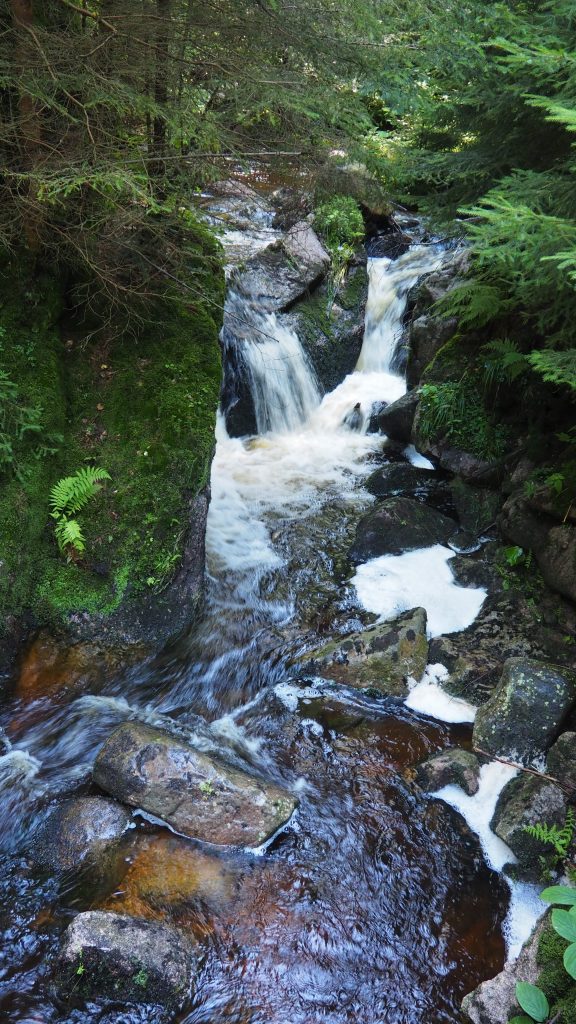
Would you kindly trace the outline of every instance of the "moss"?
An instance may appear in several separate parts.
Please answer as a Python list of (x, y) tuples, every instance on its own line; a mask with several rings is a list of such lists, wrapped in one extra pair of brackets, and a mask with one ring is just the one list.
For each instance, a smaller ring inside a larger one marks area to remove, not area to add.
[(551, 1009), (550, 1017), (554, 1018), (560, 1012), (563, 1024), (576, 1024), (576, 984), (566, 971), (563, 964), (563, 954), (569, 943), (556, 933), (549, 923), (541, 935), (538, 948), (537, 963), (541, 970), (538, 980), (538, 984), (544, 991), (550, 1003)]
[[(4, 621), (30, 611), (37, 622), (59, 622), (75, 611), (113, 613), (125, 598), (160, 590), (175, 571), (182, 556), (191, 502), (207, 482), (214, 443), (214, 428), (221, 376), (218, 330), (224, 279), (214, 260), (216, 251), (209, 235), (200, 240), (211, 258), (191, 260), (188, 272), (193, 279), (195, 295), (201, 287), (207, 300), (188, 303), (172, 298), (158, 303), (138, 337), (126, 335), (109, 343), (87, 343), (73, 324), (62, 337), (58, 322), (62, 307), (62, 285), (53, 278), (29, 280), (18, 263), (5, 268), (0, 283), (0, 327), (4, 328), (0, 361), (26, 401), (41, 406), (42, 439), (60, 435), (55, 455), (42, 455), (32, 444), (23, 452), (17, 475), (5, 475), (0, 496), (2, 559), (0, 566), (0, 613)], [(48, 509), (49, 490), (55, 481), (88, 463), (105, 467), (113, 478), (78, 516), (87, 541), (84, 561), (68, 564), (58, 553)]]

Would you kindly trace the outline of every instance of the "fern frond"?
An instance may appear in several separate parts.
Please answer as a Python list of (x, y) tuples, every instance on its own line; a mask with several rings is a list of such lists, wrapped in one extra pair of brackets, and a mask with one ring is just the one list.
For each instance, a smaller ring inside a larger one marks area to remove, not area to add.
[(534, 351), (527, 357), (530, 365), (546, 382), (567, 387), (576, 392), (576, 349), (572, 348), (564, 351), (544, 350)]
[(58, 520), (55, 528), (55, 532), (59, 549), (61, 553), (66, 553), (66, 550), (71, 547), (78, 553), (82, 553), (85, 549), (85, 538), (83, 534), (79, 523), (74, 519), (67, 519), (63, 517)]
[(83, 467), (73, 476), (63, 478), (56, 483), (51, 490), (49, 501), (53, 516), (62, 515), (74, 515), (84, 507), (90, 498), (96, 495), (100, 489), (99, 484), (104, 480), (110, 479), (109, 473), (104, 469), (97, 467)]
[(524, 825), (523, 830), (538, 841), (553, 847), (558, 857), (565, 858), (571, 843), (576, 823), (576, 818), (573, 809), (569, 807), (564, 825), (560, 827), (554, 824), (550, 826), (545, 823), (537, 823), (534, 825)]
[(499, 289), (491, 285), (482, 283), (476, 279), (465, 281), (453, 288), (434, 304), (434, 310), (446, 317), (455, 316), (463, 327), (483, 327), (504, 310), (504, 303)]

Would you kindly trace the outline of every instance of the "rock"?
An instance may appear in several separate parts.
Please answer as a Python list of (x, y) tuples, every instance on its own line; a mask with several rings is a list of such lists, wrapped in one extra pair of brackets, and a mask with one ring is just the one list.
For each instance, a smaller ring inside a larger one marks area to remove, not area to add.
[(554, 519), (533, 512), (524, 498), (514, 495), (504, 504), (499, 521), (501, 532), (506, 539), (523, 548), (532, 551), (545, 581), (553, 590), (576, 602), (576, 527), (567, 522), (561, 525), (557, 524)]
[(576, 732), (563, 732), (549, 750), (546, 761), (546, 772), (553, 776), (566, 787), (571, 788), (576, 792)]
[(478, 791), (480, 766), (478, 759), (472, 752), (458, 748), (443, 751), (419, 765), (417, 769), (417, 780), (422, 789), (428, 792), (434, 792), (447, 785), (456, 785), (460, 787), (471, 797)]
[(473, 733), (474, 746), (496, 756), (503, 756), (526, 765), (548, 748), (560, 733), (562, 724), (576, 701), (576, 678), (573, 673), (562, 667), (529, 659), (513, 658), (506, 661), (500, 682), (490, 699), (478, 710)]
[(540, 859), (546, 852), (546, 847), (524, 830), (524, 826), (541, 824), (562, 826), (565, 822), (567, 807), (567, 800), (562, 790), (553, 783), (528, 774), (523, 773), (508, 782), (499, 796), (490, 827), (510, 848), (519, 861), (516, 870), (521, 877), (536, 880), (540, 879), (542, 870)]
[(419, 391), (411, 391), (387, 406), (379, 416), (379, 428), (390, 438), (410, 444), (413, 424), (419, 400)]
[(220, 845), (259, 845), (276, 832), (289, 818), (297, 805), (297, 800), (274, 784), (265, 783), (200, 752), (165, 732), (137, 722), (129, 722), (118, 727), (110, 736), (98, 754), (94, 767), (94, 779), (100, 787), (131, 806), (140, 807), (170, 824), (179, 832), (193, 838)]
[(486, 486), (491, 486), (499, 483), (503, 468), (497, 464), (481, 459), (469, 452), (452, 447), (441, 438), (430, 439), (423, 434), (420, 427), (420, 418), (417, 411), (413, 424), (412, 440), (418, 451), (426, 457), (432, 460), (442, 469), (468, 482)]
[(34, 861), (40, 865), (58, 871), (65, 871), (79, 869), (88, 863), (101, 867), (107, 853), (114, 849), (130, 824), (131, 816), (126, 809), (114, 801), (101, 797), (83, 797), (65, 801), (56, 807), (33, 836), (31, 850)]
[(439, 318), (427, 313), (412, 320), (409, 330), (408, 339), (408, 357), (406, 371), (406, 378), (409, 389), (417, 386), (426, 368), (440, 349), (454, 334), (459, 323), (456, 318), (439, 319)]
[(366, 429), (366, 433), (371, 434), (380, 432), (379, 421), (379, 416), (387, 407), (389, 403), (385, 401), (374, 401), (371, 406), (368, 418), (368, 425)]
[(537, 962), (538, 947), (541, 935), (547, 925), (548, 915), (545, 915), (537, 924), (530, 937), (523, 946), (517, 959), (507, 963), (502, 971), (493, 978), (481, 983), (475, 990), (464, 997), (462, 1008), (466, 1019), (474, 1024), (506, 1024), (518, 1009), (515, 993), (516, 981), (523, 980), (535, 985), (538, 981), (539, 969)]
[(422, 608), (416, 608), (391, 621), (371, 626), (360, 632), (338, 639), (307, 655), (304, 661), (304, 672), (321, 676), (355, 688), (371, 690), (383, 695), (405, 696), (409, 691), (408, 678), (420, 680), (427, 665), (428, 643), (426, 637), (426, 611)]
[(66, 993), (87, 997), (102, 996), (139, 1003), (157, 1002), (174, 1010), (180, 1008), (189, 996), (197, 963), (198, 955), (188, 938), (173, 927), (102, 911), (88, 911), (77, 916), (65, 932), (58, 962), (58, 986)]
[(291, 228), (280, 242), (274, 243), (259, 252), (231, 276), (231, 288), (253, 303), (257, 303), (262, 312), (280, 312), (288, 309), (300, 298), (322, 279), (330, 266), (330, 258), (310, 225), (304, 221), (300, 221)]
[(450, 487), (456, 511), (461, 525), (468, 533), (477, 536), (495, 524), (501, 505), (501, 496), (499, 492), (480, 487), (475, 487), (458, 478), (451, 482)]
[(365, 481), (364, 486), (368, 492), (377, 497), (383, 497), (399, 495), (412, 496), (424, 494), (437, 483), (437, 476), (434, 471), (415, 467), (407, 463), (393, 463), (384, 465), (373, 472)]
[(313, 211), (313, 202), (311, 194), (289, 187), (281, 187), (273, 192), (269, 198), (275, 211), (273, 227), (284, 231), (288, 230), (297, 223), (305, 219)]
[(455, 522), (437, 511), (410, 498), (392, 497), (382, 502), (361, 519), (357, 527), (355, 540), (349, 554), (350, 559), (356, 563), (364, 562), (369, 559), (389, 554), (394, 555), (447, 542), (456, 529)]
[(123, 655), (94, 643), (77, 643), (72, 645), (42, 631), (35, 638), (25, 653), (20, 669), (16, 689), (17, 699), (27, 702), (59, 694), (73, 696), (88, 689), (95, 692), (102, 686), (108, 672), (117, 670), (123, 661)]

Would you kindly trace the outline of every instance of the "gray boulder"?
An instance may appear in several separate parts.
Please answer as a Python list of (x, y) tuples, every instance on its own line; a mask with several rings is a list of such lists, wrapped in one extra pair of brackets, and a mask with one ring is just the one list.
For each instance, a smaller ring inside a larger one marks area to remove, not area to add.
[(437, 477), (434, 471), (412, 466), (408, 463), (397, 462), (399, 463), (389, 463), (375, 470), (365, 481), (364, 486), (371, 494), (377, 497), (389, 497), (398, 495), (409, 496), (417, 496), (426, 494), (437, 485)]
[(252, 303), (257, 302), (260, 310), (264, 312), (278, 312), (285, 311), (322, 279), (330, 265), (330, 258), (310, 225), (305, 220), (295, 224), (281, 240), (260, 251), (232, 276), (231, 287)]
[(55, 808), (33, 837), (31, 850), (34, 861), (41, 866), (60, 871), (78, 869), (88, 863), (102, 867), (108, 853), (114, 849), (130, 824), (131, 816), (126, 808), (111, 800), (101, 797), (83, 797), (65, 801)]
[(440, 543), (446, 543), (456, 529), (454, 521), (436, 510), (409, 498), (401, 497), (392, 497), (379, 504), (361, 519), (357, 527), (355, 540), (349, 554), (350, 559), (356, 563), (364, 562), (369, 559), (389, 554), (395, 555)]
[(380, 430), (390, 438), (410, 444), (414, 420), (419, 401), (419, 391), (410, 391), (395, 402), (391, 403), (379, 414), (378, 421)]
[(58, 960), (57, 979), (62, 993), (94, 997), (99, 995), (139, 1003), (158, 1003), (173, 1010), (179, 1009), (189, 996), (198, 956), (189, 939), (177, 930), (166, 925), (102, 911), (89, 911), (78, 915), (65, 932)]
[(406, 371), (406, 378), (409, 387), (414, 387), (419, 383), (424, 371), (439, 350), (455, 333), (458, 325), (458, 320), (454, 318), (440, 319), (427, 313), (413, 319), (409, 329), (409, 352)]
[(576, 793), (576, 732), (563, 732), (549, 750), (547, 755), (546, 766), (547, 773), (553, 776), (564, 786)]
[(474, 746), (496, 756), (508, 757), (527, 765), (536, 757), (547, 750), (560, 733), (563, 722), (576, 701), (576, 677), (565, 668), (529, 659), (512, 658), (505, 662), (501, 679), (492, 696), (478, 711), (473, 732)]
[(478, 791), (480, 766), (478, 759), (472, 752), (458, 748), (443, 751), (420, 764), (417, 769), (417, 780), (422, 789), (428, 792), (434, 792), (448, 785), (456, 785), (463, 789), (468, 795), (472, 796)]
[(426, 611), (422, 608), (416, 608), (391, 621), (368, 627), (364, 630), (336, 640), (307, 655), (304, 661), (304, 671), (308, 674), (312, 673), (351, 687), (370, 690), (383, 695), (405, 696), (409, 691), (408, 677), (419, 680), (423, 674), (427, 664), (428, 644), (426, 636)]
[(550, 517), (535, 513), (524, 499), (514, 495), (504, 504), (499, 521), (500, 528), (504, 537), (513, 543), (533, 552), (545, 582), (555, 591), (576, 602), (576, 526), (568, 522), (560, 524)]
[(506, 964), (501, 972), (493, 978), (481, 983), (475, 990), (465, 996), (462, 1005), (465, 1019), (473, 1024), (507, 1024), (511, 1017), (518, 1013), (515, 990), (517, 981), (522, 980), (536, 985), (540, 971), (537, 961), (538, 947), (542, 933), (547, 925), (548, 915), (545, 915), (538, 923), (516, 959)]
[(101, 788), (131, 806), (141, 808), (172, 825), (178, 832), (193, 838), (220, 845), (259, 845), (276, 832), (290, 817), (297, 805), (297, 800), (274, 784), (265, 783), (193, 748), (165, 732), (137, 722), (129, 722), (118, 727), (110, 736), (98, 754), (94, 767), (94, 779)]
[(536, 776), (523, 773), (506, 784), (498, 799), (490, 827), (510, 848), (518, 859), (516, 870), (521, 877), (537, 881), (541, 876), (542, 869), (540, 859), (547, 851), (547, 847), (525, 831), (525, 826), (541, 824), (562, 826), (565, 822), (567, 807), (566, 797), (560, 788), (551, 782), (541, 779)]

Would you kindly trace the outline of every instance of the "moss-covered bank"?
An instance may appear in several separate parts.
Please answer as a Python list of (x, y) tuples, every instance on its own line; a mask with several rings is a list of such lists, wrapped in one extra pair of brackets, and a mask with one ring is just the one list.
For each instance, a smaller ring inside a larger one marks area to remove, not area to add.
[[(156, 304), (140, 331), (92, 341), (78, 325), (63, 320), (64, 284), (55, 276), (26, 273), (26, 264), (16, 260), (0, 268), (0, 367), (18, 390), (18, 403), (37, 410), (39, 428), (15, 440), (13, 456), (2, 468), (0, 499), (0, 636), (6, 657), (27, 629), (38, 624), (63, 625), (78, 635), (105, 634), (128, 641), (163, 638), (191, 618), (201, 589), (204, 525), (207, 502), (203, 494), (208, 479), (221, 374), (218, 334), (224, 287), (216, 243), (204, 231), (201, 236), (202, 255), (186, 270), (195, 276), (192, 301), (172, 298)], [(87, 543), (84, 557), (67, 562), (57, 549), (48, 502), (51, 485), (85, 465), (103, 466), (112, 478), (79, 515)], [(193, 580), (174, 592), (173, 581), (184, 561)]]

